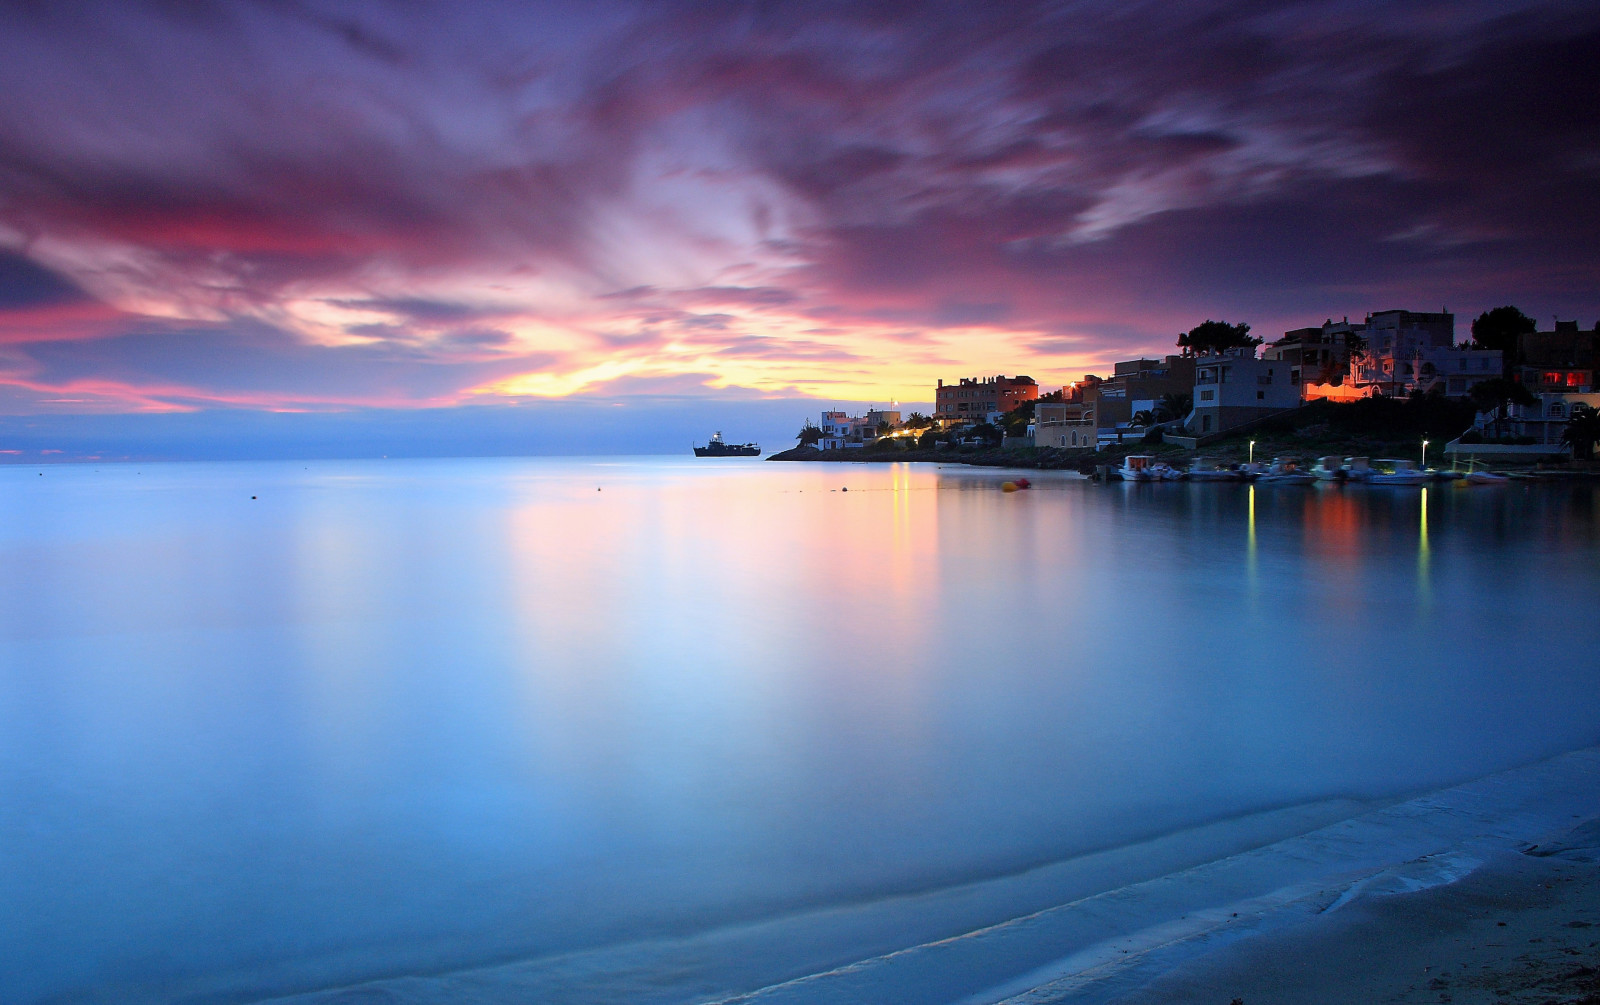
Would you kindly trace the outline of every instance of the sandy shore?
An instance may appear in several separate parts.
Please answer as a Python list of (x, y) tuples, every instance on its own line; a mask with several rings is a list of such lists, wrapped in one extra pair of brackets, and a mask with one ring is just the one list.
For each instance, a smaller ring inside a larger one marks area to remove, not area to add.
[(1135, 1005), (1183, 1002), (1256, 1005), (1329, 1005), (1333, 1003), (1565, 1003), (1600, 1004), (1600, 830), (1592, 822), (1532, 853), (1504, 852), (1457, 882), (1412, 892), (1381, 891), (1358, 895), (1334, 910), (1311, 913), (1299, 923), (1261, 937), (1237, 941), (1194, 958), (1139, 989), (1108, 1000)]

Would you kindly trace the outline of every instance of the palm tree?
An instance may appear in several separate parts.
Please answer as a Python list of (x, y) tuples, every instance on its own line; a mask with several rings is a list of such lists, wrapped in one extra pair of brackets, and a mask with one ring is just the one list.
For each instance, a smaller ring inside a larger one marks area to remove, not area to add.
[(1133, 414), (1131, 420), (1133, 425), (1138, 426), (1150, 426), (1154, 424), (1156, 420), (1155, 416), (1150, 410), (1142, 410)]
[(1600, 440), (1600, 411), (1585, 404), (1579, 404), (1574, 406), (1571, 414), (1563, 430), (1561, 442), (1571, 447), (1575, 458), (1582, 460), (1590, 459), (1593, 455), (1596, 442)]
[(1165, 422), (1185, 418), (1192, 409), (1192, 395), (1174, 392), (1163, 395), (1159, 400), (1154, 411), (1156, 421)]

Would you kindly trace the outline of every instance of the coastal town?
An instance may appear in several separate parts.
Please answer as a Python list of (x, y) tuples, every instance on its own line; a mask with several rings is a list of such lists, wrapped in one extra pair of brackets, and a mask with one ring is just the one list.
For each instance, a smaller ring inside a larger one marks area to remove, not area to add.
[[(1250, 325), (1208, 320), (1177, 337), (1177, 353), (1114, 362), (1109, 375), (1092, 374), (1047, 392), (1031, 376), (983, 376), (936, 382), (932, 415), (886, 407), (855, 415), (831, 409), (800, 429), (798, 447), (773, 456), (785, 460), (945, 460), (1024, 467), (1070, 467), (1134, 479), (1260, 477), (1421, 481), (1429, 458), (1488, 481), (1491, 469), (1547, 468), (1591, 461), (1600, 435), (1600, 394), (1594, 382), (1600, 328), (1558, 319), (1545, 331), (1518, 308), (1506, 305), (1480, 314), (1459, 342), (1453, 313), (1388, 310), (1287, 331), (1271, 343), (1250, 334)], [(1369, 462), (1368, 450), (1396, 455)]]

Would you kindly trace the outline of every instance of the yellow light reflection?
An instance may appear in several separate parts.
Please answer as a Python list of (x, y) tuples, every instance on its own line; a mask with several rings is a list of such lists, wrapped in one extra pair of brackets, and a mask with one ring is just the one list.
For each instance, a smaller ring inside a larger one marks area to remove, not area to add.
[(1420, 514), (1418, 564), (1418, 583), (1420, 600), (1427, 601), (1430, 597), (1430, 583), (1429, 579), (1430, 549), (1428, 518), (1428, 487), (1422, 487), (1420, 497)]

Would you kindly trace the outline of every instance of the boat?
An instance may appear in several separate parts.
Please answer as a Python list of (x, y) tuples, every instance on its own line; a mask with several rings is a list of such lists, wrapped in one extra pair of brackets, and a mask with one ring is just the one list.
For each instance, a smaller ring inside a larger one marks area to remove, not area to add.
[(1342, 459), (1337, 455), (1320, 456), (1310, 472), (1315, 480), (1332, 481), (1344, 481), (1346, 477)]
[(1158, 474), (1152, 470), (1154, 466), (1154, 457), (1149, 455), (1128, 454), (1117, 472), (1124, 481), (1133, 481), (1138, 482), (1159, 480)]
[(1196, 457), (1184, 475), (1189, 481), (1237, 481), (1243, 476), (1237, 471), (1217, 467), (1210, 458), (1202, 457)]
[(1312, 474), (1300, 469), (1298, 459), (1289, 457), (1279, 457), (1274, 459), (1267, 471), (1256, 479), (1257, 483), (1287, 485), (1310, 485), (1318, 479)]
[(1469, 466), (1469, 470), (1461, 477), (1465, 484), (1480, 485), (1493, 485), (1509, 483), (1510, 478), (1506, 475), (1500, 474), (1488, 471), (1475, 471), (1475, 456)]
[(1387, 470), (1380, 470), (1371, 475), (1367, 480), (1371, 485), (1396, 485), (1403, 486), (1422, 485), (1431, 480), (1431, 476), (1418, 468), (1414, 462), (1406, 459), (1380, 459), (1378, 464), (1387, 466)]
[(721, 431), (716, 431), (704, 447), (698, 446), (693, 447), (695, 456), (700, 457), (759, 456), (761, 452), (759, 447), (756, 443), (733, 444), (724, 442)]
[(1346, 457), (1342, 470), (1346, 481), (1369, 482), (1379, 473), (1372, 468), (1367, 457), (1363, 456)]

